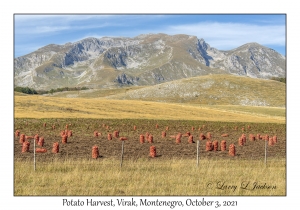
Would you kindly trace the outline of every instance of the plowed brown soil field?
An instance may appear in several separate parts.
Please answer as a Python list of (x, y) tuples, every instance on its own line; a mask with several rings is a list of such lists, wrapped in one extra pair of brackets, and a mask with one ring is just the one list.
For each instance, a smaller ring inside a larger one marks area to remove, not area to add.
[[(33, 136), (37, 134), (45, 139), (44, 148), (48, 149), (46, 153), (36, 153), (36, 158), (38, 162), (46, 161), (76, 159), (92, 159), (92, 147), (96, 144), (99, 148), (100, 160), (104, 158), (120, 158), (122, 142), (117, 137), (107, 141), (107, 134), (118, 130), (120, 137), (125, 137), (129, 139), (124, 141), (124, 160), (129, 159), (150, 159), (150, 146), (155, 145), (157, 157), (152, 160), (184, 158), (191, 159), (196, 159), (197, 149), (196, 145), (201, 132), (206, 136), (209, 131), (212, 135), (211, 141), (217, 140), (219, 145), (218, 151), (205, 151), (205, 144), (207, 140), (200, 140), (200, 158), (225, 159), (264, 159), (265, 155), (265, 140), (260, 140), (250, 141), (249, 134), (265, 136), (263, 135), (277, 136), (277, 143), (273, 146), (267, 146), (267, 152), (268, 158), (286, 158), (286, 124), (244, 123), (212, 122), (196, 121), (161, 120), (127, 120), (103, 119), (99, 120), (95, 119), (15, 119), (14, 132), (19, 129), (21, 134), (28, 136)], [(14, 156), (15, 160), (28, 160), (33, 158), (33, 139), (29, 140), (30, 144), (29, 152), (22, 153), (22, 146), (19, 142), (19, 137), (14, 137)], [(176, 144), (175, 138), (170, 137), (180, 133), (184, 134), (189, 131), (193, 135), (195, 143), (188, 143), (188, 137), (181, 137), (181, 144)], [(73, 136), (68, 138), (67, 143), (63, 144), (60, 132), (66, 129), (66, 124), (73, 133)], [(153, 135), (153, 143), (148, 143), (146, 139), (144, 144), (140, 144), (139, 138), (141, 134), (145, 135), (147, 132)], [(228, 155), (228, 149), (230, 144), (235, 144), (236, 152), (236, 156), (232, 157)], [(239, 146), (238, 139), (242, 134), (246, 134), (246, 142), (244, 146)], [(56, 154), (52, 153), (52, 147), (54, 142), (59, 142), (59, 153)], [(220, 151), (221, 140), (226, 140), (226, 151)], [(94, 131), (102, 132), (102, 136), (94, 137)], [(162, 130), (167, 133), (166, 138), (162, 138)], [(222, 137), (221, 135), (227, 133), (229, 137)], [(55, 125), (55, 129), (52, 129), (52, 125)], [(46, 122), (46, 127), (42, 126)], [(136, 130), (133, 129), (135, 124)], [(41, 148), (37, 144), (36, 147)]]

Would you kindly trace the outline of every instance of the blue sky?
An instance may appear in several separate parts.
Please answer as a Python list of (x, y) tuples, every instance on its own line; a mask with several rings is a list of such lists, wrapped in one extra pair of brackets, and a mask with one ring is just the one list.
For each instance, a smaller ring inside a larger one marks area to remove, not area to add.
[(227, 15), (177, 14), (144, 14), (136, 15), (124, 14), (106, 15), (102, 14), (70, 15), (59, 15), (55, 14), (41, 15), (14, 14), (14, 35), (15, 57), (25, 55), (49, 44), (64, 44), (68, 42), (75, 42), (84, 38), (91, 37), (95, 37), (100, 38), (104, 36), (123, 37), (134, 37), (141, 34), (152, 33), (165, 33), (170, 35), (179, 34), (183, 34), (194, 35), (205, 40), (212, 47), (222, 50), (230, 50), (250, 42), (256, 42), (260, 44), (271, 48), (286, 56), (286, 16), (278, 14), (268, 15), (247, 14), (236, 15), (238, 14)]

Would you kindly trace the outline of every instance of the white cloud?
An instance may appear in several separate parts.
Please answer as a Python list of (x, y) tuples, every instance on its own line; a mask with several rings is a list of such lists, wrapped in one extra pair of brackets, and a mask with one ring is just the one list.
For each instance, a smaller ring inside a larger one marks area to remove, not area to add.
[(259, 25), (249, 24), (231, 23), (209, 22), (202, 22), (195, 24), (177, 25), (169, 26), (165, 31), (165, 33), (170, 34), (183, 34), (194, 35), (198, 37), (198, 38), (202, 38), (212, 46), (218, 49), (231, 49), (239, 46), (246, 43), (252, 42), (256, 42), (263, 45), (273, 45), (284, 46), (286, 41), (285, 32), (285, 25)]
[(159, 19), (164, 17), (164, 15), (15, 15), (15, 27), (17, 35), (28, 35), (33, 34), (33, 35), (45, 33), (57, 32), (61, 31), (70, 30), (74, 31), (79, 30), (94, 29), (106, 27), (118, 27), (116, 26), (129, 27), (133, 25), (143, 25), (144, 21), (153, 20)]
[(114, 16), (112, 15), (70, 15), (55, 15), (57, 14), (49, 15), (38, 15), (40, 14), (35, 15), (19, 14), (15, 14), (15, 21), (25, 23), (23, 22), (34, 21), (58, 21), (58, 23), (67, 22), (78, 21), (82, 20), (95, 19), (106, 19)]
[(51, 26), (41, 25), (39, 26), (37, 25), (33, 27), (25, 28), (21, 29), (17, 31), (18, 35), (25, 34), (29, 35), (31, 34), (35, 35), (39, 34), (50, 33), (60, 32), (68, 30), (72, 31), (81, 30), (86, 30), (91, 29), (102, 28), (108, 26), (108, 24), (89, 24), (87, 25), (77, 25), (71, 26), (73, 25), (57, 26)]
[(110, 15), (15, 15), (15, 27), (16, 31), (15, 32), (19, 35), (28, 35), (32, 34), (34, 35), (39, 34), (56, 32), (68, 30), (80, 30), (97, 28), (101, 28), (109, 25), (113, 25), (111, 22), (110, 24), (106, 21), (110, 18), (115, 17)]

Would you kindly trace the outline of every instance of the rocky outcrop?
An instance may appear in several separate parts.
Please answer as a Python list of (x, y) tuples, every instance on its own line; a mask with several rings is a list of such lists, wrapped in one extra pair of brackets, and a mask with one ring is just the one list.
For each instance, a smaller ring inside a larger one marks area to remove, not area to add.
[(133, 77), (129, 76), (124, 73), (123, 73), (119, 75), (118, 75), (116, 79), (113, 81), (116, 82), (119, 84), (124, 85), (132, 85), (137, 84), (137, 83), (139, 79), (138, 77)]

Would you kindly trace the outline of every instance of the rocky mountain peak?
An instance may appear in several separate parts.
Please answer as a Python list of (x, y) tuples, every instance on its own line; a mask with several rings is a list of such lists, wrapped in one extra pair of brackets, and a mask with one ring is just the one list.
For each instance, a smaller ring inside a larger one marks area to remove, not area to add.
[(64, 45), (57, 45), (53, 44), (43, 47), (36, 51), (24, 56), (16, 58), (14, 62), (15, 85), (33, 87), (37, 89), (44, 88), (48, 89), (66, 86), (90, 86), (105, 87), (119, 85), (152, 85), (184, 78), (210, 74), (231, 74), (251, 77), (256, 78), (285, 77), (285, 57), (271, 49), (255, 43), (247, 43), (235, 49), (226, 51), (221, 51), (212, 47), (202, 38), (199, 39), (195, 36), (181, 34), (173, 35), (161, 34), (143, 34), (133, 38), (119, 37), (107, 37), (97, 38), (89, 37), (73, 43), (68, 43)]
[(202, 38), (198, 40), (198, 44), (200, 48), (206, 51), (210, 49), (210, 45), (205, 42), (203, 38)]

